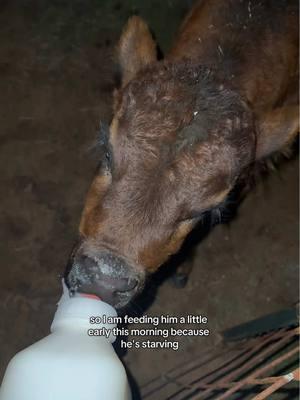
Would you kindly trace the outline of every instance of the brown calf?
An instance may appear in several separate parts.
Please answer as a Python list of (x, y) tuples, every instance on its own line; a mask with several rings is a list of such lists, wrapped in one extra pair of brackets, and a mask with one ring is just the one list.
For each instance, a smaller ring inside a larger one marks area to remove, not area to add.
[(147, 273), (153, 272), (172, 254), (178, 250), (186, 236), (199, 220), (204, 212), (222, 204), (246, 167), (289, 144), (298, 131), (298, 108), (297, 104), (298, 82), (298, 1), (279, 0), (274, 1), (202, 0), (196, 4), (183, 22), (174, 46), (164, 60), (157, 61), (155, 44), (145, 22), (140, 17), (132, 17), (123, 31), (118, 48), (119, 60), (122, 72), (122, 86), (115, 94), (114, 115), (109, 131), (102, 129), (102, 149), (105, 153), (102, 164), (89, 190), (80, 225), (80, 242), (73, 253), (67, 281), (70, 289), (95, 293), (118, 308), (125, 305), (142, 289)]

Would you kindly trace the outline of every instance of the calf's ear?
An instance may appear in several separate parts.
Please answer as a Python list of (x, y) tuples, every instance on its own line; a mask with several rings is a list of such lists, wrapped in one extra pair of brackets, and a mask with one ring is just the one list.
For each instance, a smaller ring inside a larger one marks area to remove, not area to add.
[(299, 131), (299, 110), (297, 105), (291, 105), (278, 108), (269, 112), (259, 121), (258, 126), (257, 139), (256, 158), (261, 159), (270, 155), (275, 152), (282, 150), (291, 143)]
[(118, 60), (121, 68), (122, 80), (122, 86), (124, 86), (135, 76), (137, 72), (150, 63), (156, 61), (157, 57), (157, 50), (155, 41), (154, 41), (147, 25), (141, 17), (133, 16), (128, 21), (122, 33), (118, 47)]

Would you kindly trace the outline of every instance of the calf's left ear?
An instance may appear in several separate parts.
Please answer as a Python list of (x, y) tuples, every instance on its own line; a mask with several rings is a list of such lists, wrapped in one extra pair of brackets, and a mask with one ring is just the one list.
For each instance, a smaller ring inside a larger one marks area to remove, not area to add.
[(298, 105), (288, 105), (276, 109), (269, 112), (258, 121), (257, 143), (256, 150), (256, 159), (261, 159), (270, 155), (275, 152), (283, 150), (291, 143), (299, 131), (299, 110)]
[(141, 17), (133, 16), (128, 21), (122, 33), (118, 47), (118, 60), (121, 68), (122, 80), (122, 86), (125, 86), (136, 74), (140, 70), (148, 64), (157, 60), (157, 49), (155, 41), (154, 41), (147, 25)]

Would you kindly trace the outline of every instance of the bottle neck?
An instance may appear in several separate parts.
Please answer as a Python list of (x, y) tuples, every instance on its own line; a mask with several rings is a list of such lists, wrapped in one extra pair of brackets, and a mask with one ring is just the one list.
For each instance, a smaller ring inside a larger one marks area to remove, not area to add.
[(95, 337), (99, 337), (101, 336), (107, 339), (112, 343), (114, 342), (116, 338), (113, 334), (113, 329), (118, 325), (114, 322), (117, 315), (116, 310), (108, 304), (96, 299), (87, 298), (78, 296), (74, 297), (69, 297), (68, 293), (64, 293), (58, 304), (58, 307), (51, 326), (51, 332), (57, 332), (63, 330), (61, 329), (76, 332), (85, 332), (88, 336)]

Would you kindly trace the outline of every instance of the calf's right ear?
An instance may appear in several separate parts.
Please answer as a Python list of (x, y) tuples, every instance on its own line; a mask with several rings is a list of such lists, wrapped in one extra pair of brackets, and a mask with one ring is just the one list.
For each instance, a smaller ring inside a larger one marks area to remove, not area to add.
[(292, 143), (293, 140), (299, 132), (299, 109), (298, 105), (286, 105), (266, 113), (258, 122), (258, 126), (259, 130), (257, 140), (256, 158), (261, 159), (266, 157), (277, 151), (284, 151), (287, 146)]
[(157, 60), (157, 50), (155, 41), (154, 41), (147, 25), (141, 17), (133, 16), (128, 21), (122, 33), (118, 47), (118, 60), (121, 68), (122, 80), (122, 86), (125, 86), (136, 74), (140, 70), (148, 64)]

